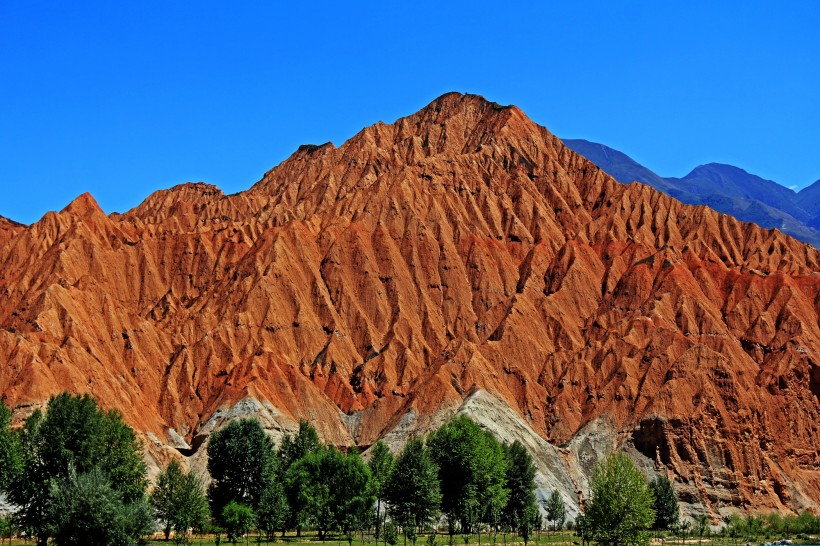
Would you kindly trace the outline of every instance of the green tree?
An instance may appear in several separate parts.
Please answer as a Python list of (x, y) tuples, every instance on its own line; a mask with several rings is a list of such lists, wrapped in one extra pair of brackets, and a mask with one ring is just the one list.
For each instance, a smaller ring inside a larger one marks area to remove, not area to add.
[(254, 524), (254, 512), (250, 506), (232, 500), (224, 506), (221, 516), (227, 534), (227, 538), (235, 544), (246, 534), (250, 531)]
[(298, 432), (295, 435), (287, 434), (283, 437), (282, 442), (277, 453), (279, 461), (280, 474), (284, 474), (289, 469), (291, 465), (308, 454), (320, 450), (323, 446), (319, 439), (318, 434), (314, 427), (307, 420), (300, 420)]
[(0, 492), (5, 492), (14, 481), (16, 477), (22, 469), (22, 452), (19, 437), (11, 428), (12, 411), (0, 401)]
[(786, 532), (785, 527), (785, 520), (782, 515), (776, 512), (772, 512), (764, 516), (765, 522), (766, 527), (769, 532), (773, 534), (778, 535)]
[(421, 439), (413, 438), (407, 443), (396, 461), (393, 471), (384, 488), (384, 494), (392, 521), (401, 526), (406, 533), (417, 526), (424, 526), (433, 520), (439, 512), (441, 497), (437, 466)]
[(705, 514), (699, 514), (694, 518), (695, 526), (695, 531), (698, 535), (701, 540), (704, 534), (708, 533), (709, 527), (709, 517)]
[(398, 540), (398, 534), (396, 526), (392, 521), (389, 520), (385, 522), (383, 533), (384, 539), (385, 544), (390, 544), (391, 546), (395, 546)]
[[(323, 446), (314, 427), (308, 421), (301, 419), (297, 434), (288, 434), (284, 436), (277, 452), (278, 468), (278, 475), (280, 480), (284, 481), (289, 470), (294, 463), (309, 454), (321, 450)], [(285, 488), (286, 497), (290, 509), (286, 523), (287, 528), (297, 528), (297, 536), (301, 535), (302, 526), (298, 520), (299, 515), (294, 508), (298, 503), (296, 490), (289, 488)]]
[(589, 527), (587, 524), (587, 518), (582, 514), (576, 517), (575, 522), (575, 532), (576, 536), (580, 537), (582, 541), (582, 546), (590, 542), (590, 536)]
[(369, 521), (370, 511), (375, 499), (372, 493), (370, 471), (358, 454), (345, 455), (331, 447), (308, 453), (290, 466), (286, 476), (286, 487), (289, 499), (293, 499), (291, 509), (296, 518), (297, 529), (307, 526), (316, 527), (321, 540), (330, 531), (339, 530), (346, 532), (361, 528)]
[(384, 498), (384, 492), (395, 465), (395, 458), (383, 440), (380, 440), (372, 447), (370, 461), (367, 463), (371, 473), (373, 484), (373, 489), (377, 499), (375, 515), (375, 538), (379, 541), (382, 509), (382, 502)]
[(226, 426), (211, 435), (207, 448), (208, 460), (207, 467), (212, 479), (208, 493), (212, 513), (220, 522), (224, 507), (232, 500), (240, 504), (246, 504), (255, 510), (263, 493), (273, 478), (276, 470), (275, 453), (272, 442), (256, 418), (248, 418), (229, 422)]
[(272, 539), (276, 531), (284, 529), (288, 517), (289, 509), (284, 489), (282, 483), (277, 479), (271, 481), (263, 493), (256, 511), (257, 521), (257, 526), (265, 533), (268, 540)]
[(64, 393), (50, 398), (45, 414), (35, 411), (27, 420), (20, 434), (21, 467), (7, 487), (9, 499), (19, 507), (17, 517), (21, 527), (38, 538), (38, 544), (45, 544), (54, 525), (55, 512), (51, 508), (53, 486), (98, 469), (116, 493), (121, 496), (124, 505), (143, 502), (146, 485), (146, 469), (142, 457), (142, 448), (132, 429), (123, 423), (120, 414), (114, 411), (103, 412), (89, 395), (75, 396)]
[(49, 531), (58, 546), (129, 546), (138, 544), (140, 537), (153, 531), (154, 522), (150, 508), (144, 498), (127, 504), (123, 502), (123, 495), (112, 487), (111, 483), (101, 470), (94, 468), (87, 473), (73, 476), (69, 480), (51, 483)]
[(533, 525), (533, 521), (539, 511), (535, 495), (535, 476), (536, 470), (532, 458), (526, 449), (518, 440), (512, 444), (505, 446), (509, 463), (506, 473), (505, 486), (509, 491), (508, 500), (502, 512), (502, 524), (506, 527), (517, 531), (527, 543)]
[[(811, 534), (815, 534), (820, 533), (820, 517), (814, 515), (809, 512), (805, 511), (798, 515), (795, 521), (795, 526), (798, 533)], [(753, 527), (758, 528), (757, 523)]]
[(656, 515), (655, 523), (653, 527), (656, 529), (670, 529), (677, 525), (679, 518), (679, 508), (677, 498), (670, 481), (666, 476), (658, 476), (649, 483), (654, 496), (654, 507)]
[(562, 529), (566, 518), (566, 512), (565, 505), (562, 498), (557, 490), (553, 490), (550, 496), (545, 503), (545, 509), (547, 513), (547, 520), (552, 521), (556, 530)]
[(184, 472), (179, 464), (176, 460), (172, 460), (166, 468), (158, 476), (157, 483), (154, 489), (151, 493), (151, 500), (154, 507), (156, 517), (161, 526), (165, 536), (165, 540), (169, 540), (170, 534), (174, 527), (174, 518), (176, 510), (176, 504), (177, 492), (181, 487), (180, 485)]
[(156, 486), (151, 494), (151, 498), (157, 520), (162, 524), (166, 541), (172, 529), (175, 533), (175, 541), (180, 544), (189, 542), (188, 530), (192, 528), (202, 528), (207, 522), (209, 514), (208, 504), (201, 480), (191, 472), (185, 472), (176, 460), (172, 460), (166, 469), (159, 474)]
[(610, 456), (596, 466), (591, 481), (591, 496), (586, 507), (585, 527), (590, 538), (602, 546), (645, 545), (649, 543), (649, 535), (647, 531), (653, 525), (655, 518), (653, 495), (642, 474), (625, 454), (619, 453)]
[(448, 519), (450, 534), (455, 534), (455, 524), (458, 523), (463, 533), (470, 533), (475, 523), (483, 522), (495, 525), (506, 502), (509, 492), (505, 487), (507, 460), (503, 446), (489, 433), (465, 416), (459, 416), (442, 426), (429, 437), (428, 444), (432, 455), (439, 468), (442, 496), (441, 506)]

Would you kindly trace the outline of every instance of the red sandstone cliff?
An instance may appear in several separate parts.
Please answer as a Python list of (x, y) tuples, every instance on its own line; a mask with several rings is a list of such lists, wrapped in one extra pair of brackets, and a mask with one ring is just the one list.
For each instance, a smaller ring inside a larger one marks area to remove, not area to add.
[(612, 423), (617, 439), (675, 478), (683, 499), (709, 507), (818, 507), (820, 489), (820, 252), (776, 231), (742, 223), (703, 207), (686, 206), (642, 184), (620, 185), (514, 107), (502, 107), (475, 96), (447, 94), (408, 118), (368, 127), (342, 145), (304, 146), (250, 189), (230, 197), (207, 184), (188, 184), (157, 192), (128, 213), (106, 216), (89, 194), (26, 228), (0, 221), (0, 393), (21, 412), (63, 389), (94, 394), (104, 406), (120, 408), (130, 423), (160, 443), (174, 443), (171, 427), (193, 446), (236, 401), (257, 401), (280, 427), (304, 417), (315, 420), (324, 437), (338, 444), (366, 444), (403, 427), (408, 414), (421, 418), (458, 406), (477, 390), (490, 393), (513, 409), (519, 420), (554, 445), (569, 443), (584, 427), (602, 418)]

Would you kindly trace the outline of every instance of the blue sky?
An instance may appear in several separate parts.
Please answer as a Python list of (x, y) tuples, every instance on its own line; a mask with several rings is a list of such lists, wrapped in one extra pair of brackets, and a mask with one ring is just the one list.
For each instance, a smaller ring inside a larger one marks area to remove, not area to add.
[(410, 114), (446, 91), (473, 92), (503, 104), (515, 104), (560, 137), (591, 139), (619, 149), (664, 176), (681, 176), (700, 163), (730, 163), (788, 186), (802, 187), (820, 178), (820, 2), (499, 2), (333, 2), (65, 2), (0, 0), (0, 215), (30, 224), (49, 210), (59, 210), (83, 191), (91, 191), (106, 212), (127, 211), (155, 190), (187, 181), (207, 181), (230, 193), (246, 189), (303, 143), (343, 142), (364, 126)]

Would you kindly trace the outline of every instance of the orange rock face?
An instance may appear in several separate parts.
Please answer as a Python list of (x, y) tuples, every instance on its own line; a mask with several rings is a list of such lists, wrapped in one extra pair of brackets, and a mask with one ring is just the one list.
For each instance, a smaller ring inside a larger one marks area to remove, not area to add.
[(26, 228), (0, 221), (0, 393), (21, 412), (62, 390), (93, 393), (105, 407), (119, 408), (134, 427), (165, 441), (170, 427), (190, 443), (216, 411), (248, 397), (261, 401), (288, 419), (312, 418), (325, 438), (338, 444), (368, 445), (391, 430), (408, 411), (427, 416), (482, 389), (502, 398), (539, 434), (555, 445), (567, 443), (583, 426), (604, 415), (613, 420), (622, 440), (672, 474), (689, 496), (709, 507), (816, 508), (820, 497), (820, 252), (776, 231), (745, 224), (703, 207), (686, 206), (642, 184), (620, 185), (514, 107), (501, 107), (474, 96), (447, 94), (412, 116), (368, 127), (342, 145), (304, 146), (246, 192), (228, 196), (208, 184), (188, 184), (157, 192), (128, 213), (106, 216), (88, 194)]

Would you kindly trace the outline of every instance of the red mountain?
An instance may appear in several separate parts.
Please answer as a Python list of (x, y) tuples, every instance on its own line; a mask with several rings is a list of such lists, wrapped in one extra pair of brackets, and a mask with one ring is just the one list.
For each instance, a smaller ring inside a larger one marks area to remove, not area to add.
[(157, 192), (129, 213), (106, 216), (89, 194), (26, 228), (0, 221), (0, 393), (22, 415), (57, 391), (91, 392), (106, 407), (118, 408), (149, 441), (150, 457), (166, 457), (172, 445), (201, 458), (200, 444), (210, 431), (232, 416), (255, 414), (277, 435), (303, 417), (313, 420), (327, 441), (367, 446), (383, 436), (395, 445), (462, 410), (508, 439), (521, 438), (538, 454), (541, 489), (559, 488), (574, 506), (595, 458), (619, 444), (650, 472), (668, 473), (685, 503), (705, 506), (712, 513), (740, 508), (818, 508), (820, 491), (820, 252), (774, 230), (765, 230), (702, 207), (687, 206), (642, 184), (620, 185), (514, 107), (502, 107), (473, 95), (447, 94), (412, 116), (366, 128), (341, 146), (304, 146), (245, 192), (228, 196), (209, 184), (188, 184)]

